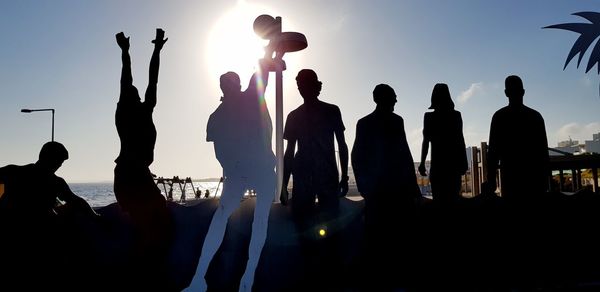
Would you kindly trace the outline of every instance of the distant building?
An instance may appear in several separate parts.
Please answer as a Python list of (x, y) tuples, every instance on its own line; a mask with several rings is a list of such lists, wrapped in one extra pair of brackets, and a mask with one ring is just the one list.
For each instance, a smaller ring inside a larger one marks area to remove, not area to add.
[[(555, 149), (559, 151), (574, 154), (579, 154), (585, 152), (585, 145), (583, 144), (579, 144), (579, 140), (572, 140), (570, 137), (569, 140), (564, 141), (560, 141)], [(551, 155), (556, 155), (556, 153), (551, 153)]]
[(600, 154), (600, 133), (596, 134), (593, 134), (593, 140), (586, 140), (585, 143), (585, 151), (588, 153), (596, 153)]
[(579, 142), (578, 140), (572, 140), (570, 137), (569, 140), (563, 141), (558, 142), (558, 147), (561, 148), (561, 147), (564, 148), (569, 147), (576, 146), (580, 143)]

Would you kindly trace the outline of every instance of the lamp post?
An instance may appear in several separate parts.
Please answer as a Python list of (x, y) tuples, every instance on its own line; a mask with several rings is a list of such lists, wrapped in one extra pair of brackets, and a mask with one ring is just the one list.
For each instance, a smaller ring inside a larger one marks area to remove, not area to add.
[(281, 17), (274, 18), (269, 15), (260, 15), (255, 20), (253, 26), (255, 33), (262, 38), (269, 40), (269, 44), (265, 48), (265, 55), (264, 60), (271, 60), (271, 65), (268, 70), (276, 73), (276, 150), (277, 164), (276, 168), (277, 176), (277, 191), (276, 200), (279, 200), (283, 178), (283, 157), (284, 153), (283, 144), (283, 78), (282, 74), (286, 67), (285, 62), (281, 59), (286, 52), (293, 52), (305, 49), (308, 45), (306, 37), (302, 34), (297, 32), (282, 32), (282, 21)]
[(51, 108), (47, 108), (49, 109), (21, 109), (21, 112), (24, 113), (29, 113), (41, 111), (51, 111), (52, 115), (52, 130), (51, 141), (54, 141), (54, 119), (55, 109)]

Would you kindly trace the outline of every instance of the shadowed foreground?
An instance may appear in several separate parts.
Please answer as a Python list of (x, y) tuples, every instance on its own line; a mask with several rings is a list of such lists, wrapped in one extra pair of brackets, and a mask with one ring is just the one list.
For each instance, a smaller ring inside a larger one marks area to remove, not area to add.
[[(503, 291), (515, 288), (542, 290), (595, 290), (600, 288), (600, 240), (596, 237), (600, 198), (590, 191), (568, 196), (557, 193), (548, 193), (529, 204), (530, 208), (515, 208), (507, 206), (500, 198), (482, 196), (471, 199), (464, 199), (455, 210), (441, 212), (427, 200), (420, 202), (410, 231), (390, 230), (390, 236), (401, 236), (402, 250), (398, 250), (402, 260), (389, 268), (394, 277), (395, 287), (422, 290), (445, 288), (456, 288), (462, 291)], [(97, 210), (103, 216), (98, 222), (72, 222), (70, 231), (64, 235), (73, 252), (64, 254), (55, 263), (61, 263), (60, 277), (52, 282), (16, 282), (26, 287), (37, 285), (88, 290), (134, 290), (139, 286), (132, 258), (132, 232), (131, 225), (115, 203)], [(305, 277), (307, 271), (316, 268), (303, 266), (297, 233), (288, 208), (274, 203), (270, 214), (268, 236), (256, 274), (254, 291), (297, 291), (312, 285), (313, 290), (320, 290), (316, 280)], [(202, 242), (217, 204), (216, 199), (208, 199), (190, 207), (169, 203), (175, 222), (174, 239), (169, 254), (164, 286), (166, 291), (179, 291), (188, 285), (194, 274)], [(207, 282), (211, 291), (235, 291), (244, 270), (250, 236), (254, 199), (246, 199), (230, 219), (224, 241), (208, 271)], [(369, 282), (365, 276), (370, 268), (364, 265), (362, 202), (343, 199), (340, 219), (329, 223), (342, 227), (339, 236), (342, 243), (342, 258), (338, 271), (341, 275), (338, 287), (340, 291), (377, 290), (379, 281)]]

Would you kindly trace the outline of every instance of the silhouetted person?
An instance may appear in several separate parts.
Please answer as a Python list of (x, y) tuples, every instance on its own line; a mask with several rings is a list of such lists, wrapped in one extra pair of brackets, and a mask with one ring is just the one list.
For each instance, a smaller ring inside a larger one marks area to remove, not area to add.
[(204, 198), (209, 198), (210, 194), (209, 190), (207, 189), (206, 189), (204, 194)]
[(222, 102), (209, 118), (207, 128), (207, 141), (213, 142), (216, 156), (222, 166), (224, 175), (223, 188), (218, 207), (214, 214), (203, 244), (201, 254), (194, 278), (186, 291), (206, 291), (205, 276), (211, 261), (222, 242), (229, 217), (237, 209), (246, 190), (252, 188), (257, 190), (256, 202), (252, 227), (252, 234), (249, 246), (246, 268), (239, 287), (239, 291), (250, 291), (253, 284), (255, 271), (266, 239), (269, 213), (276, 192), (275, 157), (272, 151), (271, 141), (272, 133), (272, 122), (265, 102), (264, 95), (268, 80), (268, 73), (262, 59), (259, 71), (253, 74), (245, 91), (241, 91), (240, 78), (235, 72), (228, 72), (220, 76), (220, 86), (223, 93)]
[(434, 202), (442, 206), (452, 206), (456, 204), (461, 197), (461, 177), (466, 171), (468, 167), (467, 163), (466, 150), (462, 129), (463, 125), (461, 114), (454, 109), (454, 105), (447, 85), (443, 83), (439, 83), (434, 86), (431, 98), (431, 105), (429, 108), (435, 111), (425, 113), (424, 117), (422, 151), (421, 152), (421, 161), (419, 167), (419, 171), (421, 175), (426, 176), (425, 162), (428, 152), (430, 142), (431, 144), (431, 166), (429, 171), (429, 175)]
[(540, 113), (524, 105), (523, 98), (525, 92), (522, 81), (518, 76), (512, 75), (505, 79), (505, 93), (509, 100), (509, 105), (499, 110), (494, 114), (491, 122), (488, 151), (488, 170), (487, 181), (484, 187), (486, 192), (493, 192), (496, 187), (496, 169), (500, 168), (501, 178), (501, 194), (509, 202), (521, 199), (527, 199), (547, 191), (548, 185), (548, 146), (544, 120)]
[(167, 200), (169, 201), (173, 201), (173, 182), (172, 180), (168, 182), (169, 188), (167, 195)]
[[(68, 151), (60, 142), (46, 142), (41, 149), (37, 162), (21, 166), (11, 165), (0, 168), (0, 183), (4, 184), (4, 193), (0, 198), (0, 229), (2, 233), (0, 244), (0, 279), (0, 290), (13, 284), (12, 289), (27, 290), (39, 285), (45, 288), (76, 288), (69, 282), (84, 281), (81, 277), (85, 273), (75, 274), (88, 257), (79, 253), (86, 250), (76, 233), (80, 230), (72, 230), (71, 226), (86, 220), (92, 220), (98, 216), (86, 201), (72, 192), (65, 180), (54, 174), (68, 158)], [(63, 201), (71, 216), (61, 220), (56, 207), (58, 198)], [(36, 275), (34, 281), (16, 281), (32, 272)], [(62, 280), (58, 284), (55, 277), (70, 277)]]
[[(293, 175), (292, 210), (295, 222), (299, 230), (306, 259), (317, 259), (307, 270), (319, 268), (323, 271), (318, 273), (329, 273), (330, 277), (341, 267), (335, 267), (335, 259), (328, 260), (324, 257), (322, 266), (318, 259), (319, 254), (311, 250), (320, 227), (324, 225), (328, 233), (324, 241), (330, 246), (321, 252), (328, 257), (333, 257), (338, 248), (334, 234), (338, 226), (332, 225), (338, 215), (339, 197), (348, 194), (348, 150), (344, 136), (345, 129), (339, 108), (335, 105), (324, 102), (318, 99), (322, 86), (315, 72), (309, 69), (303, 69), (298, 74), (296, 78), (298, 89), (304, 100), (303, 104), (288, 114), (283, 137), (287, 140), (287, 146), (284, 158), (284, 174), (282, 192), (282, 202), (286, 203), (287, 195), (287, 187), (291, 175)], [(341, 178), (339, 177), (335, 154), (334, 138), (337, 141), (341, 171)], [(314, 199), (318, 197), (318, 210)]]
[(390, 289), (405, 275), (397, 270), (397, 266), (409, 266), (405, 260), (399, 260), (399, 254), (410, 252), (407, 243), (413, 240), (407, 228), (411, 223), (414, 209), (415, 199), (420, 198), (420, 192), (417, 182), (413, 160), (406, 138), (403, 118), (393, 112), (396, 101), (395, 91), (388, 84), (378, 84), (373, 91), (373, 99), (377, 105), (374, 111), (357, 122), (355, 140), (352, 151), (352, 165), (358, 189), (365, 200), (366, 255), (368, 267), (363, 268), (370, 277), (368, 286), (380, 285), (386, 289)]
[(502, 197), (507, 204), (510, 215), (505, 222), (508, 226), (503, 245), (506, 262), (517, 262), (506, 276), (509, 281), (513, 281), (514, 286), (528, 286), (539, 278), (546, 267), (542, 264), (547, 257), (546, 249), (540, 247), (546, 245), (551, 239), (540, 235), (541, 225), (539, 220), (544, 218), (543, 208), (545, 201), (539, 200), (548, 198), (539, 196), (547, 192), (549, 175), (549, 161), (546, 131), (543, 117), (536, 111), (522, 104), (525, 91), (522, 81), (518, 76), (510, 75), (505, 80), (505, 93), (510, 103), (496, 112), (493, 116), (491, 121), (487, 161), (488, 161), (487, 180), (482, 187), (483, 192), (492, 195), (496, 188), (496, 169), (500, 168), (500, 185)]
[(114, 190), (117, 201), (121, 207), (131, 218), (137, 233), (135, 251), (138, 265), (143, 269), (139, 272), (149, 279), (146, 283), (150, 286), (156, 288), (153, 281), (159, 282), (164, 276), (163, 267), (164, 259), (169, 238), (170, 218), (164, 197), (154, 182), (153, 175), (150, 171), (149, 167), (153, 161), (157, 133), (152, 116), (157, 100), (157, 88), (160, 56), (160, 52), (167, 40), (162, 29), (157, 29), (154, 44), (154, 48), (150, 62), (148, 86), (145, 93), (145, 98), (142, 102), (136, 88), (133, 84), (129, 51), (129, 39), (121, 32), (116, 35), (116, 40), (122, 51), (122, 65), (120, 95), (116, 110), (115, 119), (116, 126), (120, 141), (120, 153), (116, 160), (116, 166), (114, 172)]

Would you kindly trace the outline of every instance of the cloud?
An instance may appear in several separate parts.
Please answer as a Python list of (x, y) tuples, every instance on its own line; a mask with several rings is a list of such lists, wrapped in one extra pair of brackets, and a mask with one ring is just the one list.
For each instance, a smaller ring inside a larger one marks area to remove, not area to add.
[(460, 93), (458, 97), (458, 102), (462, 104), (466, 102), (477, 93), (481, 93), (483, 90), (483, 83), (481, 82), (477, 82), (479, 83), (474, 83), (470, 85), (470, 87), (466, 90)]
[(596, 134), (600, 132), (600, 122), (594, 122), (585, 125), (581, 125), (577, 123), (570, 123), (563, 126), (557, 131), (557, 135), (558, 141), (564, 141), (570, 138), (574, 140), (579, 140), (580, 143), (582, 143), (586, 140), (591, 140), (593, 134)]

